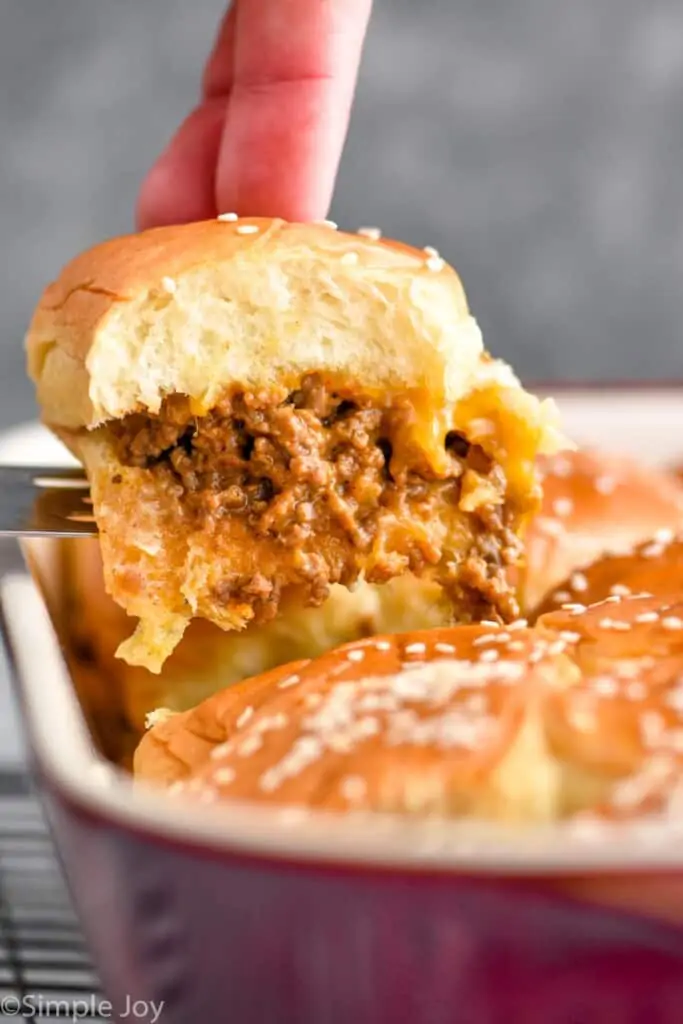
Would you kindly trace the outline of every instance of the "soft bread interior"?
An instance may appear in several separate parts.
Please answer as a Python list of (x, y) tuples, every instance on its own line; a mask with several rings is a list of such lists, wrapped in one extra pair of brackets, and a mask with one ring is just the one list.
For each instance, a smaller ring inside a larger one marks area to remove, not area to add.
[[(73, 384), (86, 384), (77, 364), (85, 365), (91, 413), (88, 426), (142, 408), (157, 411), (165, 394), (182, 392), (209, 409), (227, 384), (237, 381), (257, 387), (293, 379), (306, 372), (330, 370), (362, 379), (368, 387), (423, 387), (451, 402), (470, 390), (480, 368), (483, 343), (457, 275), (443, 263), (433, 271), (425, 254), (407, 247), (376, 243), (318, 226), (254, 220), (237, 226), (216, 221), (151, 232), (103, 244), (73, 262), (44, 298), (29, 333), (30, 368), (47, 421), (66, 427), (82, 426), (82, 403), (74, 407)], [(498, 372), (514, 381), (502, 365)]]

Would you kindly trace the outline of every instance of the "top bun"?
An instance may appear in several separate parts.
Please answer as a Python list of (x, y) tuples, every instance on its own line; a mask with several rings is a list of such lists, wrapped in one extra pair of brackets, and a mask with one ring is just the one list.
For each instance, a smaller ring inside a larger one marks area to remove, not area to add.
[(555, 588), (548, 593), (533, 614), (537, 617), (571, 604), (592, 605), (614, 596), (625, 597), (645, 594), (662, 598), (672, 595), (683, 595), (683, 537), (674, 535), (672, 530), (664, 528), (656, 531), (653, 537), (626, 552), (617, 554), (607, 553), (588, 565), (576, 569)]
[(425, 389), (438, 403), (455, 401), (489, 378), (516, 389), (519, 382), (505, 365), (488, 359), (457, 274), (438, 256), (397, 243), (339, 232), (327, 224), (294, 224), (275, 219), (225, 217), (216, 220), (161, 228), (105, 242), (75, 258), (45, 292), (36, 311), (27, 336), (30, 375), (35, 382), (45, 421), (63, 430), (87, 429), (137, 410), (159, 411), (165, 394), (189, 395), (199, 412), (209, 410), (227, 387), (237, 383), (254, 388), (297, 381), (308, 372), (323, 372), (362, 381), (366, 389)]
[(573, 571), (590, 563), (608, 551), (617, 554), (630, 552), (634, 545), (651, 537), (660, 529), (679, 531), (683, 526), (683, 485), (670, 474), (627, 457), (620, 457), (594, 450), (564, 452), (542, 460), (540, 465), (543, 482), (543, 505), (529, 527), (526, 537), (526, 568), (522, 571), (521, 592), (523, 607), (528, 611), (535, 609), (547, 594), (568, 578)]
[(159, 714), (136, 751), (134, 767), (138, 777), (168, 788), (173, 794), (208, 803), (235, 800), (342, 811), (357, 810), (498, 820), (551, 821), (589, 812), (600, 820), (629, 819), (652, 813), (665, 818), (678, 814), (683, 748), (683, 603), (677, 599), (614, 597), (588, 608), (576, 604), (541, 618), (537, 626), (463, 626), (367, 640), (337, 649), (314, 661), (303, 661), (236, 685), (181, 715)]

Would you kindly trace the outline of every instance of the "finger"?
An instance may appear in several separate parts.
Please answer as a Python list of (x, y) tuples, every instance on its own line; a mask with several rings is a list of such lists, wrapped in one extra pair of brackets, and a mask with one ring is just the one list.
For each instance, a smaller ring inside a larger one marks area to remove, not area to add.
[(140, 192), (137, 208), (137, 221), (139, 229), (211, 218), (219, 212), (215, 205), (215, 175), (226, 109), (226, 99), (218, 97), (204, 103), (185, 120), (167, 148), (147, 175)]
[(234, 66), (234, 49), (236, 30), (236, 22), (237, 0), (233, 0), (224, 17), (219, 29), (213, 49), (205, 68), (202, 83), (202, 94), (205, 100), (218, 96), (227, 96), (232, 86)]
[(216, 199), (219, 209), (235, 209), (241, 213), (304, 220), (324, 217), (328, 209), (347, 128), (363, 43), (371, 8), (371, 0), (240, 0), (235, 12), (233, 65), (231, 71), (231, 88), (216, 175)]

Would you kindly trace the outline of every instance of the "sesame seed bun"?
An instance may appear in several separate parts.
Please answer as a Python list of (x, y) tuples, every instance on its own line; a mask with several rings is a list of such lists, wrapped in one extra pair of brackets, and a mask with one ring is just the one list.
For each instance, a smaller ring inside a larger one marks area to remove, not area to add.
[(526, 537), (526, 566), (520, 573), (521, 602), (527, 614), (537, 607), (548, 592), (556, 588), (575, 570), (590, 563), (608, 551), (619, 553), (628, 552), (636, 544), (649, 538), (660, 528), (677, 531), (683, 527), (683, 485), (669, 473), (647, 466), (627, 457), (619, 457), (597, 451), (584, 450), (562, 453), (540, 460), (544, 492), (542, 508), (529, 526)]
[(340, 811), (359, 810), (450, 817), (473, 817), (507, 821), (549, 821), (590, 813), (605, 821), (653, 812), (667, 814), (678, 783), (683, 745), (683, 602), (635, 598), (611, 601), (586, 609), (579, 605), (541, 618), (538, 627), (465, 626), (364, 641), (240, 684), (181, 715), (162, 716), (144, 737), (134, 758), (137, 778), (165, 787), (172, 795), (211, 803), (235, 799)]
[(104, 242), (73, 259), (42, 296), (26, 335), (29, 367), (46, 423), (65, 430), (88, 428), (142, 409), (158, 412), (165, 394), (186, 394), (198, 407), (211, 408), (226, 387), (237, 383), (254, 388), (297, 381), (304, 372), (333, 372), (375, 389), (422, 387), (448, 401), (458, 401), (478, 379), (493, 376), (516, 387), (515, 378), (503, 364), (482, 363), (483, 343), (456, 272), (441, 259), (393, 241), (336, 231), (326, 224), (294, 224), (275, 219), (250, 218), (238, 220), (216, 220), (160, 228)]
[(664, 528), (658, 530), (652, 537), (622, 554), (606, 554), (586, 566), (576, 569), (544, 598), (530, 618), (535, 619), (548, 612), (557, 610), (567, 603), (579, 603), (590, 605), (614, 596), (624, 597), (648, 594), (661, 598), (676, 594), (683, 595), (683, 537), (674, 534), (672, 530)]

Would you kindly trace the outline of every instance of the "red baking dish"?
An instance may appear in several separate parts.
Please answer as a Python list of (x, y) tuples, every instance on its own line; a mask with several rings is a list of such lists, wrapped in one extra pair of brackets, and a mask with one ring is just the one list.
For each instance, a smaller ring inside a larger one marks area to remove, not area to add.
[[(233, 805), (221, 810), (174, 801), (133, 783), (103, 755), (60, 648), (55, 610), (59, 597), (59, 562), (46, 542), (24, 546), (31, 572), (11, 576), (1, 586), (4, 625), (37, 782), (82, 922), (109, 998), (122, 1013), (136, 1000), (164, 1004), (163, 1024), (217, 1021), (319, 1024), (471, 1024), (505, 1022), (582, 1024), (681, 1021), (683, 1009), (683, 821), (595, 826), (566, 824), (518, 828), (458, 822), (414, 821), (367, 815), (346, 817)], [(683, 452), (683, 393), (674, 389), (599, 389), (564, 391), (559, 396), (568, 432), (578, 441), (657, 462), (674, 463)]]

